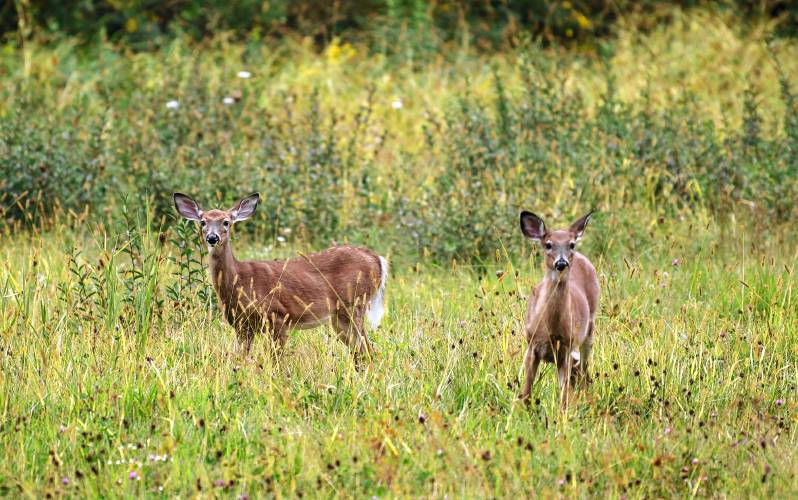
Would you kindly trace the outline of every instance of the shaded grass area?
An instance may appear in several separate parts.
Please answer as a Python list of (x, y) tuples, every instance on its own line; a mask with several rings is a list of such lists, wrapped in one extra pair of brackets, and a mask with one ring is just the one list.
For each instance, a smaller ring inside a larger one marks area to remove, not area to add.
[[(344, 496), (432, 494), (499, 496), (517, 493), (644, 495), (783, 495), (796, 490), (796, 314), (794, 233), (788, 232), (750, 239), (747, 224), (730, 221), (723, 238), (718, 230), (663, 221), (635, 251), (609, 252), (590, 247), (594, 236), (619, 229), (600, 217), (588, 232), (586, 250), (598, 267), (603, 292), (594, 353), (594, 383), (564, 415), (559, 412), (552, 368), (544, 369), (528, 409), (516, 401), (524, 343), (522, 333), (526, 294), (541, 275), (540, 258), (496, 261), (483, 278), (460, 266), (442, 269), (428, 261), (396, 266), (388, 287), (388, 316), (374, 336), (378, 354), (365, 372), (355, 372), (348, 352), (327, 328), (293, 334), (284, 357), (271, 359), (265, 339), (257, 339), (250, 360), (235, 354), (233, 331), (221, 322), (213, 304), (199, 297), (202, 282), (180, 302), (156, 300), (185, 270), (167, 259), (180, 249), (154, 235), (141, 237), (142, 257), (135, 266), (125, 260), (126, 237), (104, 249), (104, 233), (78, 230), (74, 241), (84, 252), (71, 264), (64, 259), (73, 244), (66, 231), (22, 238), (29, 252), (3, 248), (2, 312), (2, 410), (0, 486), (5, 494), (218, 494)], [(265, 257), (263, 248), (239, 241), (240, 257)], [(146, 270), (150, 258), (158, 264), (134, 279), (131, 269)], [(81, 279), (86, 281), (93, 292), (80, 292)], [(269, 253), (291, 254), (286, 247)]]

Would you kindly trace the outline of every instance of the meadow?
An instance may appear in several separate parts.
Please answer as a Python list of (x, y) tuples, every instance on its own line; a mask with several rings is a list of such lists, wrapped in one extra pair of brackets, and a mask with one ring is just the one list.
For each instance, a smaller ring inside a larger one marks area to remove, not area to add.
[[(136, 52), (108, 43), (85, 47), (67, 38), (53, 44), (7, 45), (0, 53), (0, 235), (0, 495), (15, 497), (383, 497), (434, 496), (787, 497), (798, 492), (796, 442), (798, 307), (796, 296), (798, 161), (798, 42), (772, 37), (773, 25), (737, 26), (735, 19), (697, 10), (674, 13), (672, 23), (644, 31), (631, 19), (597, 49), (548, 47), (527, 39), (497, 54), (450, 47), (422, 57), (408, 49), (384, 54), (337, 40), (318, 53), (306, 39), (285, 40), (278, 45), (215, 38), (199, 43), (178, 38), (156, 51)], [(240, 196), (260, 190), (263, 201), (255, 217), (234, 230), (236, 257), (273, 259), (345, 242), (368, 245), (392, 260), (385, 320), (372, 335), (377, 354), (364, 370), (356, 372), (349, 353), (328, 328), (294, 333), (283, 356), (273, 359), (264, 340), (255, 341), (250, 359), (236, 353), (234, 331), (221, 319), (204, 267), (208, 261), (194, 225), (176, 221), (170, 194), (177, 189), (208, 205), (229, 205)], [(551, 365), (542, 370), (529, 407), (519, 402), (526, 296), (543, 273), (540, 255), (517, 229), (520, 209), (534, 210), (556, 225), (566, 225), (590, 208), (598, 208), (581, 245), (598, 270), (602, 291), (593, 355), (594, 383), (561, 413)]]

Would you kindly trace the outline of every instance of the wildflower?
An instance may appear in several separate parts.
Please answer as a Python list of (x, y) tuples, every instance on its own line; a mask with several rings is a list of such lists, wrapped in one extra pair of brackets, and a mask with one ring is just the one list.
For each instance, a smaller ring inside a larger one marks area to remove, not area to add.
[(700, 461), (696, 458), (693, 458), (691, 462), (693, 465), (697, 465), (699, 462)]
[(223, 103), (226, 105), (230, 105), (234, 104), (235, 101), (233, 97), (227, 96), (223, 98)]
[(243, 70), (241, 72), (240, 70), (237, 74), (238, 77), (244, 79), (248, 79), (251, 77), (251, 73), (249, 71)]
[(249, 500), (249, 498), (247, 494), (246, 493), (242, 493), (238, 496), (238, 500)]
[(277, 236), (277, 238), (276, 238), (278, 242), (283, 243), (286, 241), (286, 238), (282, 236)]
[(60, 433), (62, 433), (66, 432), (67, 429), (68, 428), (63, 425), (60, 425), (59, 430)]
[(673, 430), (669, 427), (666, 427), (664, 430), (664, 434), (666, 434), (666, 435), (671, 433), (672, 431)]
[(565, 484), (565, 480), (564, 479), (560, 479), (558, 482), (559, 486), (563, 486)]
[(134, 481), (132, 480), (137, 480), (139, 477), (136, 471), (131, 471), (128, 476), (129, 480)]
[(177, 110), (178, 109), (180, 105), (178, 101), (176, 100), (171, 100), (166, 103), (166, 107), (169, 109), (173, 110)]
[(402, 109), (403, 107), (403, 103), (401, 99), (395, 99), (392, 103), (392, 108), (396, 110)]
[(776, 406), (780, 406), (779, 407), (784, 405), (785, 401), (784, 399), (777, 399), (775, 402)]
[(70, 484), (70, 479), (68, 477), (64, 477), (61, 479), (61, 483), (64, 485), (66, 485)]
[(677, 258), (672, 260), (672, 266), (677, 267), (680, 265), (680, 259)]
[(215, 481), (214, 484), (216, 487), (224, 487), (226, 486), (226, 482), (222, 479), (219, 479)]

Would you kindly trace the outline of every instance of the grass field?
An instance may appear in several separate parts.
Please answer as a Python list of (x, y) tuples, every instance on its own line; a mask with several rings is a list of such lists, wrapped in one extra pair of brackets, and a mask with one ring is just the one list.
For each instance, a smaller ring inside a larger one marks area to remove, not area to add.
[[(777, 77), (795, 82), (797, 45), (783, 40), (765, 48), (768, 26), (741, 35), (720, 19), (698, 12), (647, 34), (622, 29), (608, 65), (617, 80), (617, 101), (608, 100), (600, 62), (550, 48), (536, 54), (562, 73), (557, 92), (579, 87), (583, 98), (572, 102), (551, 97), (551, 116), (573, 118), (573, 123), (524, 125), (520, 118), (549, 109), (528, 109), (519, 56), (452, 56), (418, 68), (364, 55), (364, 48), (335, 45), (319, 56), (296, 46), (281, 49), (293, 57), (221, 42), (196, 52), (179, 42), (157, 54), (132, 54), (107, 46), (88, 62), (67, 41), (57, 48), (33, 46), (1, 55), (7, 107), (0, 108), (0, 155), (7, 175), (20, 165), (32, 172), (88, 166), (103, 182), (80, 176), (75, 197), (58, 192), (73, 178), (56, 175), (35, 198), (15, 197), (12, 177), (0, 182), (6, 220), (0, 253), (0, 492), (2, 496), (361, 497), (446, 496), (787, 497), (798, 492), (796, 440), (798, 377), (798, 234), (795, 227), (788, 99)], [(212, 205), (260, 189), (266, 205), (234, 243), (238, 258), (282, 258), (344, 240), (368, 244), (392, 259), (385, 320), (373, 336), (377, 355), (364, 371), (356, 372), (347, 350), (327, 328), (293, 334), (282, 357), (271, 358), (265, 340), (256, 340), (249, 360), (236, 354), (233, 330), (220, 319), (204, 269), (204, 250), (191, 226), (171, 223), (169, 191), (180, 189)], [(594, 382), (565, 413), (560, 413), (552, 367), (543, 368), (529, 408), (518, 402), (526, 296), (542, 275), (541, 259), (516, 229), (519, 209), (540, 210), (553, 225), (566, 225), (590, 205), (600, 208), (585, 235), (583, 250), (597, 266), (602, 289), (593, 355)], [(715, 193), (715, 161), (728, 155), (739, 169)], [(657, 126), (636, 129), (605, 109), (609, 103)], [(520, 111), (507, 114), (524, 133), (503, 131), (504, 90)], [(691, 68), (697, 46), (708, 47), (702, 57), (716, 62), (715, 71)], [(462, 135), (464, 143), (428, 139), (437, 122), (443, 122), (441, 137)], [(491, 102), (487, 116), (459, 98), (463, 95)], [(455, 107), (468, 119), (462, 130), (446, 119)], [(690, 115), (668, 115), (669, 107), (689, 99)], [(220, 102), (236, 89), (244, 93), (232, 109)], [(743, 104), (745, 89), (756, 96), (757, 115)], [(534, 157), (551, 166), (531, 174)], [(261, 166), (272, 152), (286, 162)], [(249, 80), (235, 76), (242, 68), (255, 73)], [(289, 141), (292, 147), (272, 149), (271, 142)], [(179, 112), (165, 108), (170, 99), (179, 101)], [(325, 115), (315, 123), (314, 101)], [(647, 140), (652, 152), (634, 153)], [(691, 128), (694, 114), (707, 120)]]

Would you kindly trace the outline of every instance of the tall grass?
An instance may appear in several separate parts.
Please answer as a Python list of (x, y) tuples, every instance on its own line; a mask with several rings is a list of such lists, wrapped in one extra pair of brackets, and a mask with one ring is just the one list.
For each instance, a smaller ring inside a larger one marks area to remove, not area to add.
[[(319, 57), (300, 47), (267, 48), (212, 41), (202, 50), (180, 41), (157, 53), (134, 54), (107, 47), (92, 47), (89, 58), (69, 42), (2, 55), (0, 182), (4, 243), (0, 250), (0, 494), (11, 496), (511, 496), (786, 496), (798, 490), (796, 444), (796, 214), (795, 45), (763, 43), (765, 34), (724, 31), (722, 18), (703, 16), (705, 49), (715, 52), (721, 86), (686, 83), (681, 91), (677, 68), (689, 69), (696, 20), (685, 17), (686, 29), (621, 34), (596, 60), (527, 44), (515, 52), (490, 58), (464, 53), (420, 67), (364, 57), (362, 49), (337, 42)], [(178, 188), (213, 206), (254, 190), (263, 195), (257, 218), (234, 230), (238, 258), (279, 258), (343, 241), (366, 243), (393, 259), (386, 319), (373, 335), (378, 354), (362, 373), (355, 370), (349, 353), (328, 329), (295, 333), (282, 357), (274, 359), (261, 338), (248, 359), (236, 354), (234, 334), (220, 317), (204, 270), (206, 255), (193, 226), (173, 220), (170, 193)], [(544, 368), (529, 409), (518, 402), (526, 296), (541, 274), (541, 256), (522, 240), (516, 219), (519, 208), (535, 209), (556, 226), (589, 207), (600, 208), (581, 247), (599, 269), (602, 294), (593, 361), (595, 382), (566, 413), (559, 412), (553, 372)], [(736, 75), (750, 59), (725, 59), (724, 36), (763, 60), (760, 74)], [(639, 77), (629, 73), (635, 38), (653, 45)]]

